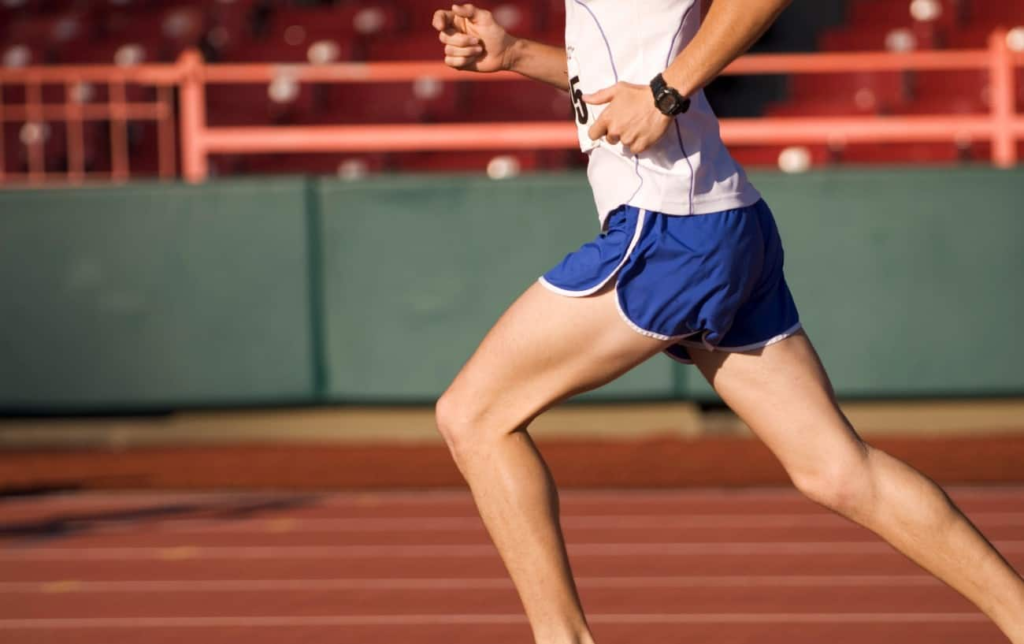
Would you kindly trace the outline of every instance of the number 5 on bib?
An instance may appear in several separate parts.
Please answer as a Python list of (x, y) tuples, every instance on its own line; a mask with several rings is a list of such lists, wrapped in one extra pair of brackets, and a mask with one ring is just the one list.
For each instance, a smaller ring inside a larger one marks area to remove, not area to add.
[(571, 49), (567, 58), (569, 82), (569, 92), (574, 111), (580, 148), (583, 152), (587, 152), (597, 147), (599, 143), (591, 140), (588, 133), (594, 119), (594, 110), (592, 106), (588, 106), (583, 100), (584, 91), (579, 87), (580, 81), (580, 71), (578, 61), (572, 56)]

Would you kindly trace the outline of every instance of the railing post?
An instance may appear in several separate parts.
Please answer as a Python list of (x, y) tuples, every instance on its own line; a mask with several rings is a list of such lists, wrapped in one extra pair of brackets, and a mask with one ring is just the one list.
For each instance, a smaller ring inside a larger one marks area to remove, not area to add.
[(1017, 150), (1014, 130), (1015, 94), (1015, 72), (1013, 54), (1007, 41), (1007, 31), (1000, 29), (992, 33), (989, 38), (991, 115), (993, 128), (992, 135), (992, 161), (995, 166), (1002, 168), (1012, 168), (1017, 162)]
[(182, 172), (184, 179), (190, 183), (198, 183), (204, 181), (208, 174), (207, 157), (204, 138), (206, 126), (205, 109), (205, 80), (203, 76), (203, 60), (199, 51), (189, 50), (182, 54), (177, 63), (182, 70), (179, 93), (180, 134), (181, 138)]

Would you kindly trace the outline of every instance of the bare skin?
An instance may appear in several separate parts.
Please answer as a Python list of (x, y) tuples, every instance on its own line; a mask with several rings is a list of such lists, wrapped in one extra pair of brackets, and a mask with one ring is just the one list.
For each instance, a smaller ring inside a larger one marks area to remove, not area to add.
[[(482, 518), (518, 590), (538, 644), (593, 642), (578, 598), (559, 525), (557, 492), (545, 464), (525, 429), (532, 418), (564, 398), (609, 382), (663, 349), (667, 343), (636, 334), (620, 318), (613, 289), (579, 299), (562, 297), (534, 284), (498, 322), (437, 404), (438, 426), (471, 489)], [(838, 409), (827, 378), (808, 339), (802, 333), (759, 351), (748, 353), (692, 351), (695, 362), (722, 397), (775, 453), (796, 485), (809, 498), (874, 531), (893, 546), (976, 604), (1016, 644), (1024, 644), (1024, 582), (934, 483), (905, 464), (863, 443)]]
[(1015, 644), (1024, 643), (1024, 581), (934, 482), (899, 460), (862, 442), (838, 407), (828, 378), (807, 336), (802, 333), (752, 354), (692, 351), (695, 364), (727, 404), (738, 414), (779, 459), (798, 489), (814, 501), (875, 532), (903, 554), (965, 596), (994, 621)]
[(538, 644), (592, 643), (574, 584), (558, 519), (558, 500), (555, 486), (525, 427), (537, 414), (568, 396), (609, 382), (661, 350), (665, 343), (636, 334), (620, 320), (611, 290), (582, 300), (555, 295), (536, 283), (519, 298), (496, 324), (438, 402), (437, 424), (472, 492), (482, 518), (518, 590)]
[[(593, 641), (575, 587), (560, 528), (557, 491), (545, 464), (525, 429), (534, 417), (563, 399), (611, 381), (662, 350), (668, 343), (637, 334), (622, 321), (611, 288), (585, 298), (562, 297), (534, 284), (504, 314), (438, 402), (437, 424), (471, 489), (481, 515), (519, 593), (538, 644), (589, 644)], [(971, 600), (996, 623), (1014, 644), (1024, 644), (1024, 582), (934, 483), (905, 464), (863, 443), (838, 409), (828, 380), (808, 339), (801, 333), (762, 350), (746, 353), (692, 351), (696, 364), (723, 398), (777, 455), (797, 487), (808, 497), (876, 532), (900, 551)], [(482, 72), (509, 70), (567, 89), (565, 51), (512, 37), (496, 24), (488, 12), (469, 5), (454, 5), (451, 11), (436, 11), (433, 24), (445, 46), (445, 63), (457, 69)], [(663, 75), (669, 83), (686, 94), (707, 83), (764, 31), (789, 0), (715, 0), (699, 33)], [(590, 137), (624, 141), (635, 153), (658, 139), (670, 121), (654, 108), (648, 87), (620, 83), (588, 99), (609, 104), (595, 124)]]

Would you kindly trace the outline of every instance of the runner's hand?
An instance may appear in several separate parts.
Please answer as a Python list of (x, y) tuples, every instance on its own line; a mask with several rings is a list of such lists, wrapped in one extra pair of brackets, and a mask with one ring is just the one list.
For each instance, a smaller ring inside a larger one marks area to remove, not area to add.
[(452, 10), (437, 10), (433, 16), (432, 25), (439, 33), (439, 40), (445, 44), (445, 64), (455, 69), (482, 72), (491, 72), (511, 69), (510, 50), (516, 39), (507, 33), (494, 19), (490, 11), (478, 8), (470, 4), (452, 5)]
[(620, 82), (615, 85), (582, 97), (587, 104), (596, 105), (608, 104), (589, 131), (589, 137), (595, 141), (603, 137), (611, 144), (622, 143), (627, 146), (632, 154), (639, 154), (650, 147), (662, 137), (672, 122), (671, 118), (661, 113), (655, 106), (650, 88), (646, 86)]

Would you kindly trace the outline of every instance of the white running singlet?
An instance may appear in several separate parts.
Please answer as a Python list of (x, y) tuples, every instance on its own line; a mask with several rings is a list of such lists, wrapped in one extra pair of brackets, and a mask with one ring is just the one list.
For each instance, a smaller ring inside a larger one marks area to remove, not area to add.
[(701, 22), (699, 0), (566, 0), (566, 42), (571, 95), (576, 115), (581, 147), (589, 156), (588, 175), (602, 224), (608, 213), (623, 204), (671, 215), (697, 215), (745, 207), (756, 203), (761, 197), (722, 143), (717, 120), (701, 89), (692, 96), (689, 110), (676, 118), (659, 141), (639, 155), (633, 155), (621, 144), (612, 145), (603, 139), (593, 143), (586, 133), (606, 106), (585, 105), (580, 97), (623, 81), (646, 86), (655, 75), (662, 72), (695, 35)]

